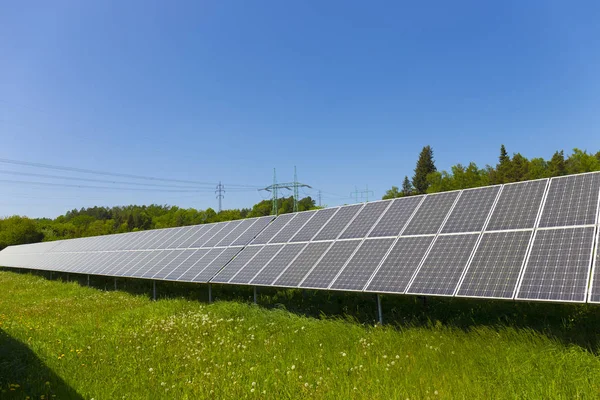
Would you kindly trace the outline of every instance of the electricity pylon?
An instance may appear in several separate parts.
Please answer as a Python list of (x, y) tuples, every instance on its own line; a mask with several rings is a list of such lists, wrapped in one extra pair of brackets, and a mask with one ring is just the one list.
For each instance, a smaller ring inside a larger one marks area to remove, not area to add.
[(272, 193), (272, 214), (277, 216), (278, 210), (278, 191), (281, 189), (285, 189), (293, 191), (293, 212), (297, 212), (298, 210), (299, 188), (303, 187), (312, 188), (312, 187), (304, 183), (298, 182), (297, 178), (296, 165), (294, 168), (294, 181), (286, 183), (277, 183), (276, 176), (276, 171), (274, 168), (273, 184), (267, 187), (259, 190), (268, 191)]

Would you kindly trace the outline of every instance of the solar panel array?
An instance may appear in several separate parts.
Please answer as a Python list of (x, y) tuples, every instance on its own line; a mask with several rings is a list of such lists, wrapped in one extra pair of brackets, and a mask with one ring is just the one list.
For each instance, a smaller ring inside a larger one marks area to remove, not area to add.
[(600, 279), (594, 249), (598, 244), (600, 189), (600, 173), (583, 174), (372, 202), (282, 215), (179, 228), (174, 228), (9, 247), (0, 253), (0, 265), (102, 275), (196, 282), (404, 294), (570, 302), (600, 302)]

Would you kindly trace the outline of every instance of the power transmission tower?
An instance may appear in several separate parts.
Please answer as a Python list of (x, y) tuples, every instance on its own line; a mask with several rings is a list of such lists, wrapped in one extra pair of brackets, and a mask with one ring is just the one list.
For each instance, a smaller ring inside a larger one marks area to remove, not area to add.
[(217, 185), (215, 193), (216, 193), (216, 197), (218, 200), (218, 212), (220, 213), (222, 209), (222, 199), (224, 198), (224, 194), (225, 192), (224, 187), (221, 182), (220, 180), (218, 185)]
[(359, 193), (360, 195), (361, 201), (364, 197), (366, 202), (370, 201), (369, 200), (369, 194), (373, 195), (373, 191), (372, 191), (368, 189), (368, 185), (366, 185), (366, 189), (364, 190), (359, 190), (356, 186), (354, 191), (350, 193), (350, 197), (355, 199), (356, 202), (359, 202), (358, 197), (359, 199)]
[(286, 183), (277, 183), (276, 176), (276, 171), (274, 168), (273, 184), (267, 187), (259, 190), (265, 190), (273, 193), (272, 200), (272, 214), (277, 216), (278, 210), (277, 202), (278, 192), (279, 189), (285, 189), (293, 191), (293, 211), (297, 213), (298, 209), (299, 188), (302, 187), (312, 188), (308, 185), (297, 181), (297, 176), (296, 167), (294, 167), (294, 181)]

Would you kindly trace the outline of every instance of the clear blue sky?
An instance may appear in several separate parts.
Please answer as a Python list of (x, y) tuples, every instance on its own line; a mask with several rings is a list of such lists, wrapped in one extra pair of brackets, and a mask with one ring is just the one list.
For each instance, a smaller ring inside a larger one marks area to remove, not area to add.
[[(353, 201), (346, 197), (357, 186), (369, 185), (376, 198), (411, 174), (421, 147), (431, 144), (439, 170), (457, 163), (495, 164), (500, 144), (527, 157), (550, 157), (556, 149), (600, 151), (600, 2), (532, 1), (471, 2), (221, 1), (182, 2), (126, 1), (3, 2), (0, 6), (0, 158), (157, 177), (227, 184), (269, 185), (276, 166), (280, 182), (293, 180), (293, 165), (297, 165), (300, 180), (325, 191), (323, 203), (333, 205)], [(0, 215), (55, 216), (77, 206), (164, 203), (197, 208), (216, 207), (215, 193), (174, 193), (37, 186), (0, 182)], [(247, 207), (261, 200), (261, 193), (251, 190), (225, 193), (224, 207)], [(0, 163), (0, 170), (56, 175), (68, 173)], [(0, 179), (69, 183), (74, 182), (3, 174)], [(86, 176), (95, 179), (114, 179), (100, 176)]]

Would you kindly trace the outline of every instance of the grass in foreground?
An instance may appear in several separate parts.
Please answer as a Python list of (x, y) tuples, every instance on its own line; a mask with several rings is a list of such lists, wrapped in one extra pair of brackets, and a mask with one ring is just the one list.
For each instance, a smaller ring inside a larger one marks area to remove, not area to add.
[[(396, 325), (374, 326), (367, 311), (372, 306), (364, 295), (318, 294), (311, 301), (296, 291), (273, 292), (261, 298), (264, 308), (237, 301), (219, 301), (211, 305), (187, 299), (165, 299), (154, 303), (145, 295), (83, 287), (74, 282), (49, 281), (43, 277), (0, 271), (0, 398), (134, 399), (279, 398), (453, 399), (458, 398), (600, 398), (600, 361), (597, 356), (598, 310), (593, 306), (475, 302), (432, 299), (426, 307), (411, 297), (386, 297), (387, 319), (395, 317)], [(351, 313), (355, 318), (313, 318), (280, 309), (281, 305), (308, 314), (339, 305), (339, 314)], [(222, 294), (234, 297), (248, 289), (236, 288)]]

